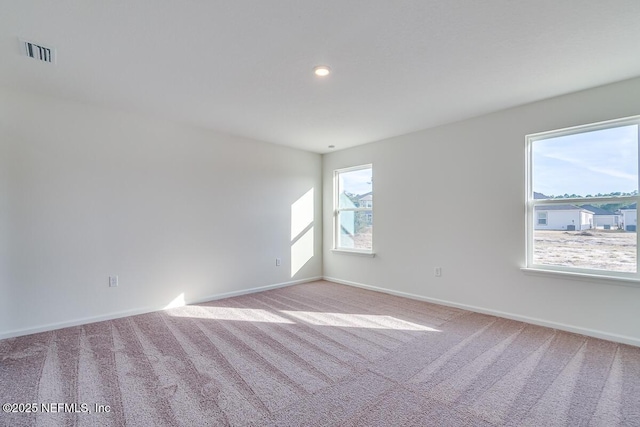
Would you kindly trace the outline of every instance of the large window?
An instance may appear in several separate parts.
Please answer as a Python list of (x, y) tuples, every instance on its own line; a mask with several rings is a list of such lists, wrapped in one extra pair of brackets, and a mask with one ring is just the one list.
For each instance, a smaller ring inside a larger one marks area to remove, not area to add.
[(373, 189), (372, 164), (337, 170), (334, 173), (334, 184), (335, 188), (334, 205), (334, 249), (356, 252), (367, 253), (373, 253)]
[(528, 268), (639, 280), (637, 223), (638, 181), (638, 152), (640, 116), (527, 136), (527, 262)]

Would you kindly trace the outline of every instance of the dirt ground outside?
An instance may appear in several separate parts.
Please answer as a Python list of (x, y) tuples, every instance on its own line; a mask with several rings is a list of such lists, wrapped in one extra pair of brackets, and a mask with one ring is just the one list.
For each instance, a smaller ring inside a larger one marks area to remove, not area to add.
[(561, 231), (539, 230), (534, 231), (534, 263), (541, 264), (625, 272), (636, 272), (637, 237), (635, 232), (628, 232), (616, 230), (594, 230), (579, 231)]
[(372, 249), (372, 226), (362, 227), (354, 236), (354, 245), (356, 249), (364, 249), (368, 250)]

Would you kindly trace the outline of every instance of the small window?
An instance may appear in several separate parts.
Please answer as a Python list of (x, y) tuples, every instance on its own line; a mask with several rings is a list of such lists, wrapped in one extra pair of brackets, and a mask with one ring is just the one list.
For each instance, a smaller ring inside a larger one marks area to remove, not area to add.
[(640, 116), (527, 136), (527, 192), (528, 196), (527, 217), (527, 268), (586, 274), (640, 280), (638, 264), (637, 210), (639, 181), (638, 166), (638, 152), (640, 121)]
[(537, 212), (537, 216), (538, 220), (537, 221), (538, 225), (547, 225), (547, 212), (543, 211), (544, 212)]
[(334, 174), (335, 190), (334, 213), (334, 249), (367, 253), (372, 253), (373, 249), (373, 186), (372, 165), (364, 165), (352, 168), (336, 170)]

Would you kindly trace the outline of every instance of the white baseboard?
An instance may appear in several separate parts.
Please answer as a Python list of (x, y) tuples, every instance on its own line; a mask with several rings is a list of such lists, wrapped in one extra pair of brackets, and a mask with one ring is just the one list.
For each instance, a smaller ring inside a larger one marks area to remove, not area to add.
[(479, 307), (433, 298), (426, 297), (410, 293), (396, 291), (355, 282), (348, 281), (325, 276), (323, 279), (327, 281), (361, 288), (407, 298), (417, 300), (458, 308), (474, 312), (491, 315), (532, 324), (579, 334), (592, 337), (620, 343), (640, 347), (640, 339), (632, 337), (591, 329), (531, 317)]
[[(97, 316), (88, 317), (61, 322), (53, 323), (22, 329), (5, 332), (0, 332), (0, 339), (4, 339), (60, 329), (64, 328), (126, 317), (164, 310), (166, 306), (159, 306), (155, 307), (150, 307), (140, 308), (118, 312)], [(212, 295), (204, 297), (186, 301), (184, 305), (195, 304), (258, 292), (320, 280), (322, 276), (318, 276), (309, 278), (269, 285), (242, 290)]]
[(324, 278), (321, 276), (316, 276), (314, 277), (275, 284), (243, 290), (211, 295), (206, 297), (188, 301), (185, 305), (190, 304), (197, 304), (205, 302), (249, 294), (284, 287), (321, 280)]

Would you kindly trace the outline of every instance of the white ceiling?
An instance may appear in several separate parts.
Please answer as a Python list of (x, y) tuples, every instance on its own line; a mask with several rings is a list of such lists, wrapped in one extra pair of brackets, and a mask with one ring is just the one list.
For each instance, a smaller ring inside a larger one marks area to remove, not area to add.
[[(0, 0), (0, 85), (178, 120), (226, 132), (321, 153), (330, 151), (328, 144), (340, 149), (640, 75), (640, 1), (634, 0), (258, 0), (55, 0)], [(44, 64), (20, 55), (18, 37), (57, 48), (57, 65)], [(324, 80), (313, 76), (312, 68), (327, 63), (334, 71)]]

